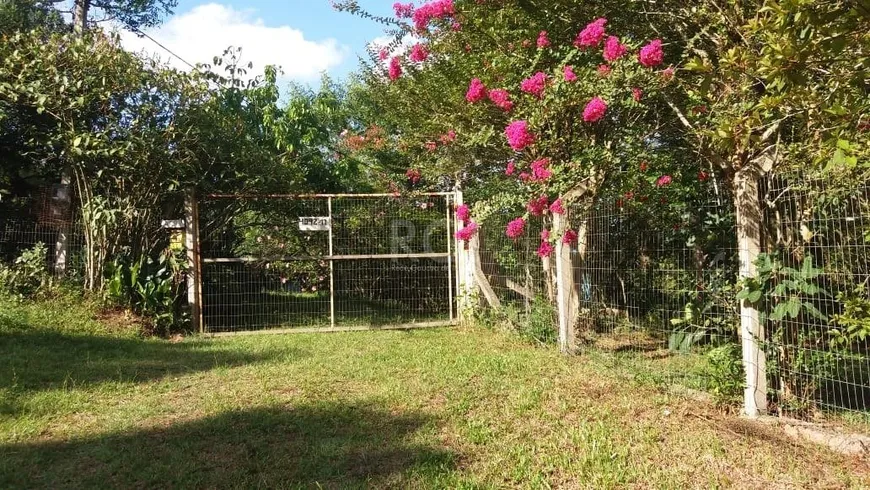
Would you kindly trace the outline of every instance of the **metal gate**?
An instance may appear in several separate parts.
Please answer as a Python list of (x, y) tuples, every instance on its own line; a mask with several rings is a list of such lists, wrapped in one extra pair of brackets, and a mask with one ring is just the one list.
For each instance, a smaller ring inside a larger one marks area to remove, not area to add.
[(454, 193), (429, 193), (404, 196), (385, 194), (252, 195), (210, 195), (200, 199), (194, 213), (198, 243), (195, 262), (197, 314), (200, 332), (219, 333), (266, 330), (306, 331), (437, 326), (453, 323), (456, 317), (455, 299), (457, 288), (455, 224), (453, 217)]

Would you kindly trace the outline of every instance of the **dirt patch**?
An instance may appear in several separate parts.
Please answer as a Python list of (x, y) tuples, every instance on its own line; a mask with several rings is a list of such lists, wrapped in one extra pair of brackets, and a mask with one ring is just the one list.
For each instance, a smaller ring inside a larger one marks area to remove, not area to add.
[(152, 328), (149, 322), (129, 310), (117, 308), (109, 308), (101, 310), (95, 314), (95, 319), (101, 323), (111, 332), (125, 333), (133, 331), (143, 334), (147, 336), (153, 335)]

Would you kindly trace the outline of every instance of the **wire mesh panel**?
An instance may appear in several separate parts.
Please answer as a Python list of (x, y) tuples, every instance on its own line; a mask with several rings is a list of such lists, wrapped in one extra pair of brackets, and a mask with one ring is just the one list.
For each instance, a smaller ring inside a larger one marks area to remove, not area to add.
[[(39, 255), (44, 257), (46, 270), (56, 273), (65, 272), (68, 276), (80, 273), (83, 266), (82, 248), (85, 242), (79, 215), (70, 206), (54, 198), (55, 190), (49, 187), (36, 191), (30, 196), (17, 196), (0, 202), (0, 263), (12, 263), (27, 250), (40, 251)], [(59, 241), (66, 250), (65, 270), (61, 271), (56, 268), (58, 260), (57, 254)]]
[(760, 307), (765, 324), (768, 383), (773, 394), (772, 408), (782, 414), (813, 419), (822, 412), (845, 411), (849, 416), (870, 424), (870, 292), (867, 285), (870, 277), (870, 185), (838, 185), (836, 180), (808, 179), (793, 175), (770, 178), (764, 187), (768, 244), (758, 263)]
[(661, 203), (627, 203), (624, 198), (600, 200), (586, 218), (577, 211), (579, 225), (587, 230), (573, 254), (574, 276), (579, 295), (580, 308), (577, 329), (581, 344), (615, 355), (643, 370), (648, 375), (694, 387), (707, 387), (709, 353), (728, 351), (732, 356), (738, 353), (737, 335), (739, 323), (737, 304), (734, 298), (737, 267), (730, 209), (716, 202), (698, 203), (689, 210), (671, 207)]
[(509, 238), (505, 233), (508, 223), (516, 217), (510, 210), (500, 210), (487, 217), (481, 225), (479, 235), (480, 245), (479, 258), (483, 275), (500, 302), (495, 321), (506, 321), (523, 336), (539, 342), (551, 342), (555, 340), (558, 332), (558, 320), (555, 307), (554, 268), (549, 258), (542, 258), (537, 254), (540, 233), (549, 226), (543, 217), (530, 217), (525, 224), (525, 232), (516, 238)]
[[(601, 354), (644, 377), (710, 391), (723, 401), (741, 403), (747, 378), (741, 343), (741, 297), (758, 312), (765, 336), (759, 340), (766, 359), (768, 412), (805, 419), (834, 419), (839, 423), (856, 422), (862, 431), (870, 427), (870, 219), (870, 185), (838, 184), (835, 179), (820, 180), (794, 175), (781, 175), (763, 180), (759, 192), (764, 211), (757, 226), (762, 232), (761, 253), (753, 260), (758, 272), (751, 281), (740, 280), (734, 200), (722, 186), (673, 203), (664, 195), (639, 195), (631, 192), (598, 196), (590, 210), (579, 206), (569, 209), (570, 224), (579, 237), (571, 249), (573, 289), (576, 295), (574, 332), (580, 349), (592, 354)], [(496, 211), (481, 221), (479, 258), (485, 283), (497, 296), (495, 319), (502, 325), (506, 319), (517, 331), (543, 341), (555, 339), (558, 327), (555, 268), (551, 258), (539, 256), (540, 230), (551, 227), (551, 216), (527, 219), (523, 233), (514, 240), (505, 236), (506, 224), (516, 216), (516, 210)]]
[(424, 194), (415, 196), (369, 195), (264, 196), (212, 196), (201, 201), (199, 212), (202, 276), (202, 309), (204, 329), (209, 332), (310, 327), (321, 328), (407, 326), (449, 323), (453, 318), (453, 298), (455, 294), (452, 248), (451, 194)]

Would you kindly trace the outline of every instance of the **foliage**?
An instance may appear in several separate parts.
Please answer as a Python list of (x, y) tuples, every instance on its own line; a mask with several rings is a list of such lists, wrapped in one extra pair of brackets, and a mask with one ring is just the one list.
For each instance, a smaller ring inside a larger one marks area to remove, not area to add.
[(729, 404), (737, 402), (743, 396), (745, 377), (740, 344), (730, 343), (711, 349), (707, 354), (708, 363), (704, 374), (710, 391), (720, 403)]
[(671, 318), (670, 322), (673, 328), (668, 339), (668, 349), (680, 352), (686, 352), (698, 344), (723, 342), (733, 331), (733, 327), (727, 317), (711, 314), (713, 310), (713, 304), (709, 303), (700, 306), (694, 303), (686, 303), (682, 317)]
[(27, 30), (38, 28), (50, 31), (68, 30), (68, 26), (64, 23), (60, 13), (53, 9), (53, 2), (40, 0), (5, 0), (0, 3), (0, 36), (19, 30)]
[[(646, 23), (632, 22), (632, 9), (612, 6), (605, 11), (595, 5), (508, 1), (495, 5), (489, 2), (455, 2), (455, 15), (435, 20), (426, 28), (414, 27), (400, 19), (377, 19), (389, 25), (397, 40), (385, 49), (393, 51), (404, 36), (414, 36), (431, 53), (425, 62), (403, 64), (405, 74), (394, 81), (385, 77), (375, 52), (363, 73), (365, 100), (372, 108), (366, 115), (372, 118), (364, 122), (377, 125), (390, 134), (389, 145), (404, 157), (408, 167), (421, 169), (427, 185), (435, 188), (458, 183), (478, 202), (507, 194), (517, 195), (522, 204), (545, 193), (551, 200), (561, 196), (567, 205), (582, 196), (581, 186), (591, 185), (587, 201), (601, 182), (612, 170), (635, 168), (640, 161), (668, 153), (679, 136), (660, 123), (658, 114), (664, 103), (656, 94), (667, 89), (668, 78), (638, 63), (636, 54), (641, 45), (655, 35)], [(598, 75), (598, 67), (605, 63), (600, 47), (580, 49), (571, 44), (581, 27), (606, 13), (609, 32), (627, 44), (627, 54), (610, 62), (610, 76)], [(536, 136), (534, 144), (520, 151), (512, 150), (503, 134), (510, 122), (525, 121)], [(598, 96), (607, 102), (606, 116), (594, 123), (580, 116), (588, 102)], [(520, 180), (519, 176), (531, 174), (532, 163), (546, 159), (550, 177)], [(484, 99), (467, 98), (472, 81), (478, 79)], [(338, 7), (365, 16), (354, 2), (345, 2)], [(537, 47), (534, 41), (545, 30), (546, 47)], [(577, 79), (565, 79), (565, 67), (572, 67)], [(509, 163), (517, 172), (504, 175)], [(636, 88), (644, 94), (636, 99), (632, 90)]]
[(704, 155), (731, 173), (753, 165), (776, 165), (819, 170), (830, 162), (834, 168), (853, 167), (867, 157), (867, 132), (862, 130), (861, 114), (866, 114), (870, 102), (866, 96), (866, 71), (870, 62), (870, 35), (867, 28), (867, 10), (856, 2), (835, 0), (822, 2), (760, 0), (736, 2), (707, 0), (674, 12), (675, 17), (686, 23), (685, 76), (680, 78), (686, 95), (683, 119), (686, 126), (697, 138)]
[(35, 246), (22, 252), (20, 256), (16, 258), (12, 264), (8, 265), (0, 263), (0, 288), (8, 293), (22, 297), (35, 295), (41, 292), (46, 288), (51, 286), (51, 275), (48, 269), (47, 248), (43, 243), (37, 243)]
[(365, 186), (353, 162), (332, 151), (345, 118), (343, 90), (326, 78), (320, 90), (293, 89), (285, 105), (280, 99), (276, 70), (268, 67), (263, 76), (247, 78), (247, 68), (239, 63), (240, 51), (229, 49), (211, 65), (189, 73), (181, 73), (122, 50), (117, 40), (92, 31), (79, 35), (33, 31), (13, 33), (0, 48), (0, 125), (4, 147), (10, 150), (6, 193), (31, 193), (30, 181), (57, 182), (66, 171), (72, 176), (78, 208), (83, 212), (88, 261), (87, 288), (101, 289), (103, 263), (129, 246), (134, 254), (154, 256), (166, 246), (165, 231), (158, 227), (161, 218), (176, 218), (181, 212), (181, 190), (196, 189), (203, 193), (274, 193), (306, 191), (334, 191)]
[(170, 330), (179, 328), (185, 319), (181, 309), (181, 301), (185, 294), (184, 283), (185, 258), (173, 252), (168, 251), (155, 259), (143, 256), (128, 262), (123, 258), (114, 258), (107, 272), (108, 276), (106, 292), (108, 298), (116, 304), (131, 308), (136, 313), (150, 318), (154, 322), (155, 332), (162, 334), (169, 334)]
[(832, 345), (842, 348), (854, 345), (866, 344), (870, 336), (870, 300), (867, 296), (865, 285), (861, 283), (851, 291), (838, 293), (837, 299), (843, 306), (843, 312), (832, 316), (831, 323), (835, 328), (830, 329), (829, 333), (832, 337), (830, 341)]
[(81, 26), (87, 26), (91, 20), (93, 10), (97, 10), (103, 17), (99, 21), (113, 20), (132, 30), (137, 31), (143, 28), (152, 27), (160, 23), (164, 15), (171, 15), (174, 8), (177, 4), (177, 0), (74, 0), (73, 5), (74, 17), (73, 21)]
[(747, 300), (751, 303), (767, 305), (764, 309), (771, 321), (781, 321), (787, 318), (796, 319), (803, 312), (814, 318), (827, 321), (827, 316), (816, 307), (810, 299), (818, 295), (831, 296), (828, 292), (818, 284), (817, 280), (824, 270), (813, 267), (813, 255), (806, 255), (799, 269), (786, 266), (777, 258), (768, 254), (760, 254), (756, 260), (757, 276), (746, 280), (743, 288), (737, 295), (738, 300)]

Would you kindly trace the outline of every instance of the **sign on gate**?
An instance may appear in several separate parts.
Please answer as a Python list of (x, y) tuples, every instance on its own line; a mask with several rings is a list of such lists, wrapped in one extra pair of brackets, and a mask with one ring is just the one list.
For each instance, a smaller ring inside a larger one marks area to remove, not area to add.
[(299, 217), (299, 231), (330, 231), (330, 217)]

